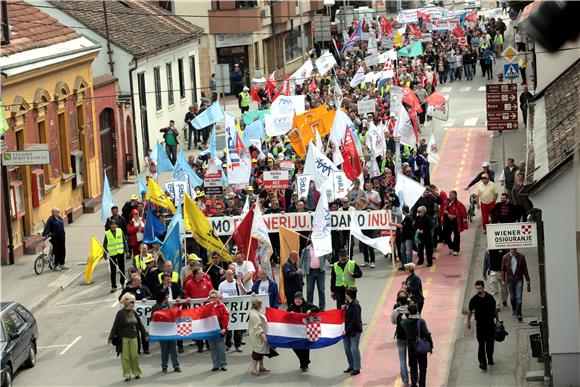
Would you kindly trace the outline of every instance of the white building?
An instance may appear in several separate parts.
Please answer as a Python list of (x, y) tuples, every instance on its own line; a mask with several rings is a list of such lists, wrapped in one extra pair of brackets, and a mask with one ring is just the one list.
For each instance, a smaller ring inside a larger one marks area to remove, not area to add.
[[(184, 127), (184, 117), (192, 103), (199, 101), (201, 95), (200, 78), (200, 47), (204, 46), (206, 37), (201, 28), (152, 4), (136, 0), (99, 2), (61, 0), (57, 1), (33, 0), (31, 2), (67, 26), (99, 43), (102, 49), (93, 66), (95, 75), (110, 74), (117, 78), (117, 97), (126, 97), (132, 102), (134, 139), (137, 165), (143, 166), (144, 157), (157, 140), (162, 140), (160, 129), (168, 126), (170, 120), (174, 120), (178, 129)], [(125, 124), (126, 118), (119, 121)]]

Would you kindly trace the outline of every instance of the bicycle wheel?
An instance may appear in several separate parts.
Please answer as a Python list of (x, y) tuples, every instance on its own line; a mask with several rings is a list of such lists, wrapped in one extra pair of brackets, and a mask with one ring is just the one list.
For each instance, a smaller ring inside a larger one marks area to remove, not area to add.
[(50, 251), (47, 257), (46, 261), (48, 264), (50, 270), (54, 270), (54, 269), (56, 266), (55, 262), (55, 258), (51, 251)]
[(45, 254), (40, 254), (36, 259), (34, 265), (34, 270), (37, 275), (39, 275), (43, 272), (45, 264)]

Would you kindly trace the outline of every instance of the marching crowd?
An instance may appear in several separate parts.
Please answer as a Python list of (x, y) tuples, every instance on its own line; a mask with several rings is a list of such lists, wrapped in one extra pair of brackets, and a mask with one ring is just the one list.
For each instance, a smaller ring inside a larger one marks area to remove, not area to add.
[[(446, 191), (430, 182), (429, 148), (425, 139), (418, 136), (427, 119), (427, 99), (442, 83), (473, 79), (479, 59), (483, 77), (491, 78), (493, 59), (501, 53), (506, 26), (502, 20), (478, 16), (452, 30), (427, 32), (429, 39), (422, 43), (422, 53), (414, 57), (401, 56), (388, 64), (395, 74), (385, 82), (363, 83), (350, 88), (350, 82), (367, 55), (368, 42), (360, 40), (354, 50), (340, 53), (346, 42), (335, 42), (330, 48), (338, 63), (332, 75), (312, 77), (293, 87), (293, 94), (305, 96), (307, 110), (326, 105), (331, 109), (342, 107), (352, 122), (353, 134), (361, 145), (361, 179), (354, 179), (347, 195), (329, 203), (330, 211), (389, 210), (395, 228), (392, 255), (407, 276), (398, 294), (391, 319), (395, 327), (403, 384), (426, 385), (427, 354), (433, 351), (433, 340), (421, 313), (425, 303), (421, 279), (415, 272), (416, 266), (433, 264), (433, 252), (443, 243), (449, 247), (449, 254), (456, 256), (460, 253), (461, 232), (468, 228), (468, 208), (459, 199), (456, 191)], [(148, 333), (133, 308), (137, 300), (155, 300), (154, 312), (197, 299), (205, 299), (216, 308), (221, 330), (220, 339), (196, 342), (198, 353), (208, 346), (212, 360), (212, 371), (227, 371), (226, 353), (232, 349), (243, 353), (245, 332), (251, 347), (251, 373), (257, 375), (269, 372), (264, 366), (264, 358), (279, 355), (267, 342), (267, 325), (261, 301), (254, 298), (247, 332), (228, 330), (229, 314), (222, 300), (227, 297), (250, 294), (268, 295), (270, 308), (279, 308), (282, 290), (287, 300), (286, 311), (309, 314), (326, 310), (326, 272), (330, 271), (330, 294), (338, 309), (345, 309), (344, 347), (348, 365), (344, 372), (355, 376), (361, 372), (360, 338), (362, 331), (361, 306), (357, 299), (356, 280), (364, 276), (363, 267), (376, 268), (375, 249), (359, 241), (358, 246), (364, 261), (358, 264), (353, 258), (355, 240), (348, 231), (332, 230), (332, 254), (316, 256), (307, 232), (301, 232), (300, 249), (280, 258), (280, 240), (277, 231), (269, 234), (273, 249), (272, 264), (282, 264), (283, 287), (261, 267), (256, 267), (227, 239), (233, 262), (225, 262), (218, 251), (209, 251), (191, 238), (186, 239), (183, 267), (179, 273), (161, 250), (163, 236), (148, 244), (143, 242), (145, 224), (149, 215), (165, 224), (171, 216), (167, 210), (144, 199), (146, 192), (139, 192), (120, 208), (114, 206), (106, 222), (103, 246), (106, 251), (111, 271), (111, 293), (117, 292), (117, 271), (122, 290), (118, 298), (124, 307), (117, 312), (108, 340), (120, 355), (125, 381), (140, 377), (139, 352), (149, 353)], [(195, 187), (195, 202), (207, 218), (242, 215), (246, 204), (260, 207), (265, 214), (315, 211), (321, 194), (312, 180), (306, 196), (299, 197), (294, 183), (286, 190), (264, 189), (264, 171), (278, 170), (282, 161), (293, 161), (293, 176), (303, 173), (305, 160), (297, 155), (288, 136), (274, 136), (250, 147), (251, 171), (248, 187), (225, 187), (223, 195), (206, 194), (203, 187)], [(489, 250), (483, 274), (493, 292), (493, 310), (481, 283), (476, 283), (477, 293), (469, 307), (475, 312), (480, 344), (479, 362), (482, 369), (493, 364), (493, 340), (488, 339), (496, 326), (488, 321), (497, 317), (496, 307), (505, 306), (509, 294), (514, 314), (521, 321), (522, 286), (524, 277), (530, 284), (524, 256), (516, 251)], [(523, 192), (525, 167), (509, 159), (499, 178), (485, 161), (482, 170), (465, 189), (475, 186), (473, 204), (481, 208), (483, 229), (490, 223), (519, 221), (532, 206)], [(210, 126), (197, 131), (190, 122), (212, 103), (207, 100), (190, 108), (185, 118), (188, 127), (188, 148), (199, 147), (202, 152), (187, 159), (194, 173), (203, 178), (210, 161)], [(408, 89), (411, 95), (403, 98), (403, 105), (412, 121), (418, 139), (416, 147), (400, 144), (394, 136), (395, 118), (391, 116), (389, 89), (392, 85)], [(394, 190), (399, 170), (405, 177), (425, 185), (425, 191), (413, 206), (406, 205)], [(56, 208), (47, 224), (44, 235), (53, 235), (53, 244), (63, 241), (54, 251), (58, 264), (64, 265), (64, 227)], [(174, 372), (181, 372), (178, 354), (184, 352), (183, 341), (161, 341), (161, 369), (166, 373), (170, 356)], [(248, 97), (256, 98), (261, 109), (267, 109), (275, 97), (275, 92), (262, 85), (251, 97), (246, 86), (239, 93), (241, 112), (247, 111)], [(393, 34), (402, 26), (381, 16), (371, 23), (364, 22), (360, 30), (380, 36)], [(175, 164), (180, 134), (173, 121), (162, 131), (168, 158)], [(372, 124), (384, 133), (385, 149), (382, 155), (372, 154), (367, 145), (367, 132)], [(422, 15), (415, 26), (406, 28), (399, 45), (407, 45), (415, 38), (414, 27), (422, 31), (429, 21)], [(306, 373), (310, 360), (309, 349), (294, 349), (301, 370)], [(358, 114), (357, 101), (376, 100), (374, 113)], [(148, 160), (147, 179), (157, 179), (156, 162)], [(334, 150), (328, 139), (322, 138), (323, 147), (331, 158)], [(378, 230), (363, 230), (364, 235), (371, 238), (378, 237)], [(244, 132), (245, 120), (239, 119), (240, 131)], [(318, 291), (318, 305), (314, 304), (314, 288)], [(351, 37), (359, 26), (353, 25), (348, 33)], [(462, 46), (458, 37), (465, 37), (467, 44)], [(381, 70), (382, 64), (365, 70)], [(334, 85), (340, 89), (340, 100)], [(226, 162), (225, 150), (221, 162)], [(306, 298), (303, 292), (306, 278)]]

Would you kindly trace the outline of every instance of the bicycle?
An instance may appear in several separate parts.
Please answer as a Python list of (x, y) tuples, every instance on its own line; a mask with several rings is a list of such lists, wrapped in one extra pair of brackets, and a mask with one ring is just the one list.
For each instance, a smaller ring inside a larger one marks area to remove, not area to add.
[(55, 259), (52, 248), (52, 244), (46, 242), (50, 241), (50, 236), (48, 236), (43, 238), (44, 244), (43, 248), (41, 252), (37, 257), (34, 263), (34, 270), (37, 275), (40, 275), (44, 271), (45, 265), (49, 265), (48, 266), (51, 271), (56, 269)]

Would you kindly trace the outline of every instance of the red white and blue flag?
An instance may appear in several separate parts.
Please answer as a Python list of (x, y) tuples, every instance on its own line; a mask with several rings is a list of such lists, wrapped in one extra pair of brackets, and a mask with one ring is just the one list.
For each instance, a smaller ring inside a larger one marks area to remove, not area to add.
[(342, 54), (351, 48), (358, 42), (362, 39), (362, 24), (364, 23), (359, 22), (355, 30), (348, 40), (345, 44), (341, 52)]
[(266, 317), (268, 325), (268, 330), (267, 339), (270, 346), (277, 348), (306, 349), (315, 349), (322, 348), (333, 345), (342, 340), (342, 336), (344, 329), (344, 310), (333, 310), (317, 313), (309, 314), (288, 312), (271, 308), (266, 308)]
[(182, 340), (212, 340), (217, 338), (220, 334), (220, 328), (219, 321), (214, 306), (210, 304), (206, 304), (196, 308), (187, 309), (173, 308), (154, 312), (149, 329), (149, 338), (151, 342), (159, 341)]

